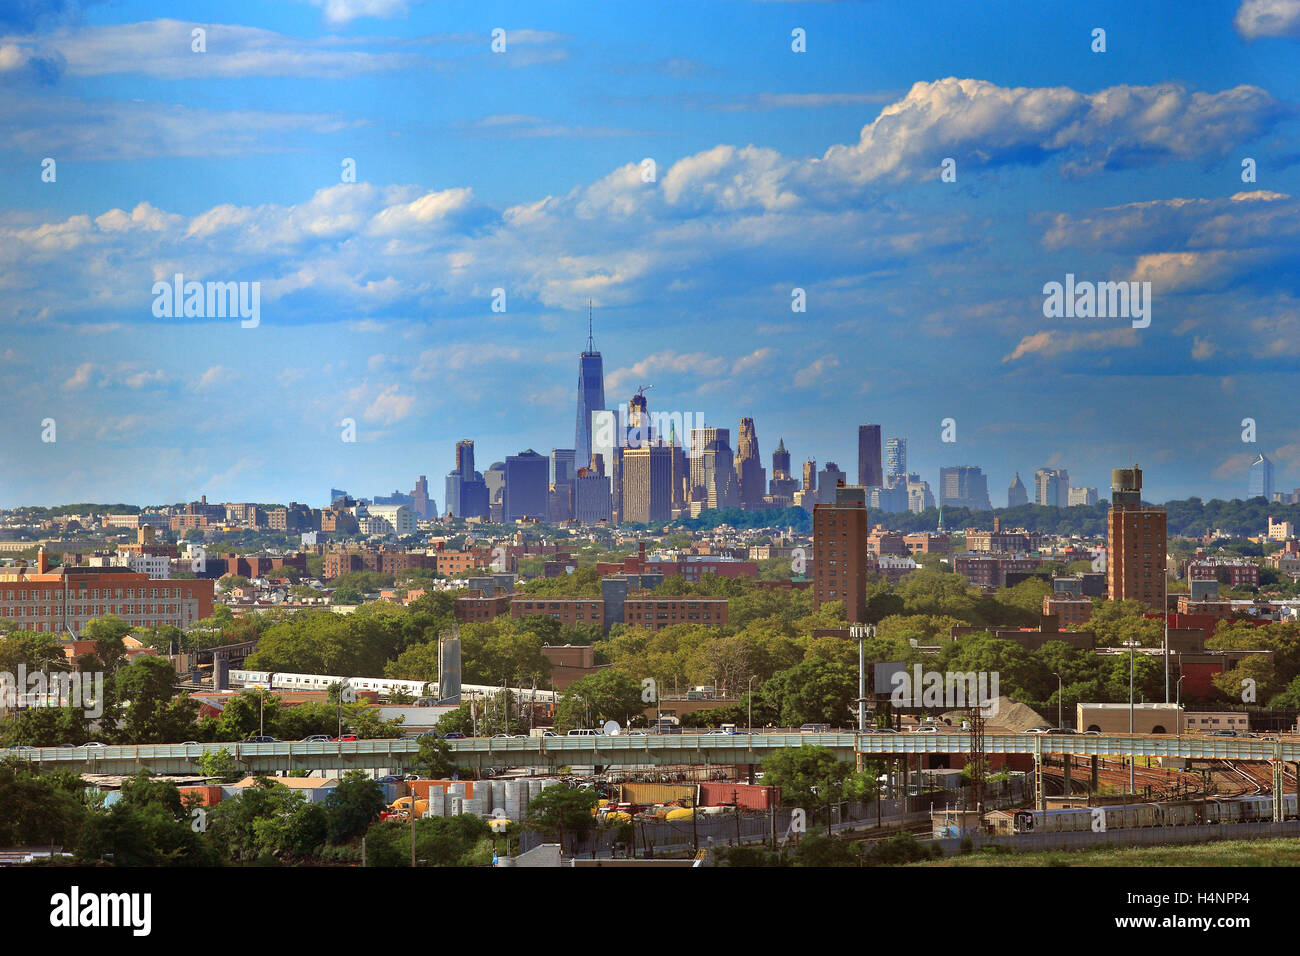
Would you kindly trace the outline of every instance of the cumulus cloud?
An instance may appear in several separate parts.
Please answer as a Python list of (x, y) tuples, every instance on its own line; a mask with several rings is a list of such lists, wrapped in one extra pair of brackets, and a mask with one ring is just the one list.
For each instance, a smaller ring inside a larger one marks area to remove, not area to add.
[(413, 395), (402, 394), (396, 384), (386, 388), (369, 404), (364, 413), (364, 418), (369, 421), (387, 425), (396, 423), (409, 415), (414, 406), (415, 400)]
[(1300, 0), (1243, 0), (1234, 19), (1234, 26), (1243, 37), (1253, 40), (1262, 37), (1300, 37)]
[(798, 370), (793, 377), (793, 383), (796, 387), (805, 388), (824, 383), (825, 379), (830, 372), (841, 365), (838, 357), (828, 354), (820, 357), (808, 365)]

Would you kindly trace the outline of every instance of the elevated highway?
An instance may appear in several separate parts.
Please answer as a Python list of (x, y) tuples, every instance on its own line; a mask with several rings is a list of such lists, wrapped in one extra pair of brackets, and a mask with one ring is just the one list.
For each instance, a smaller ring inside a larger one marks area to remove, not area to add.
[[(786, 747), (825, 746), (843, 760), (904, 758), (925, 754), (964, 754), (970, 752), (969, 734), (754, 733), (733, 735), (705, 734), (523, 738), (471, 738), (445, 741), (460, 765), (475, 767), (523, 767), (553, 770), (565, 766), (636, 766), (757, 764), (767, 754)], [(199, 772), (198, 759), (206, 752), (230, 751), (242, 769), (257, 775), (299, 770), (400, 769), (413, 766), (420, 745), (416, 739), (380, 739), (343, 742), (216, 743), (0, 750), (0, 756), (25, 758), (45, 768), (104, 774), (130, 774), (142, 768), (157, 773), (190, 774)], [(1039, 765), (1049, 755), (1128, 757), (1173, 757), (1198, 760), (1300, 761), (1300, 737), (1270, 739), (1153, 735), (1080, 736), (1025, 734), (987, 734), (984, 739), (985, 754), (1030, 754)]]

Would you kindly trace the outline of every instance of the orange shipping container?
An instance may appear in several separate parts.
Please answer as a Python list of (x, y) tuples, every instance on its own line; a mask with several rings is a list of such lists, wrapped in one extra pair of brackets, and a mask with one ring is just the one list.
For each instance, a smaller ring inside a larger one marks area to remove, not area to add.
[(183, 786), (178, 788), (183, 805), (186, 801), (187, 794), (193, 793), (198, 795), (203, 806), (214, 806), (222, 800), (222, 788), (218, 786)]
[(701, 783), (701, 806), (738, 806), (750, 810), (767, 810), (780, 805), (779, 787), (720, 782)]

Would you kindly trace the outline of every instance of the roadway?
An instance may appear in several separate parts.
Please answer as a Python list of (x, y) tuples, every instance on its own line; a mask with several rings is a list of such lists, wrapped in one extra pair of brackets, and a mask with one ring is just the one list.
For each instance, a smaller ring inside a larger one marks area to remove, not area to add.
[[(761, 763), (766, 754), (785, 747), (820, 746), (829, 748), (839, 759), (902, 757), (917, 754), (969, 753), (969, 734), (866, 734), (828, 733), (683, 734), (679, 735), (471, 738), (445, 741), (462, 766), (555, 769), (566, 766), (633, 766), (716, 765)], [(170, 774), (198, 773), (198, 759), (204, 752), (231, 751), (243, 771), (262, 774), (299, 770), (398, 769), (412, 766), (420, 745), (416, 739), (405, 738), (331, 742), (224, 743), (112, 746), (93, 748), (40, 748), (0, 753), (27, 759), (49, 769), (64, 769), (82, 773), (129, 774), (141, 769)], [(1090, 735), (985, 734), (986, 754), (1074, 755), (1172, 757), (1205, 760), (1300, 760), (1300, 738), (1274, 739), (1152, 735)]]

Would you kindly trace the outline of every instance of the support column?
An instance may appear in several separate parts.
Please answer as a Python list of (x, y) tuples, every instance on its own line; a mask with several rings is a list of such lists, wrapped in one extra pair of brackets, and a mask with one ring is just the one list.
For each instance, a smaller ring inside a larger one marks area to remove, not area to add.
[(1099, 785), (1099, 759), (1097, 755), (1092, 755), (1090, 759), (1090, 770), (1091, 774), (1090, 781), (1090, 795), (1095, 795)]
[(1274, 756), (1272, 761), (1273, 777), (1272, 793), (1273, 801), (1273, 821), (1278, 824), (1284, 821), (1285, 788), (1284, 783), (1284, 763), (1282, 759), (1281, 740), (1280, 734), (1275, 743)]
[(1034, 748), (1035, 804), (1040, 811), (1046, 811), (1046, 798), (1043, 777), (1043, 760), (1041, 735), (1035, 735)]
[(1067, 754), (1062, 756), (1063, 764), (1064, 786), (1064, 794), (1069, 797), (1072, 791), (1071, 784), (1072, 756)]

